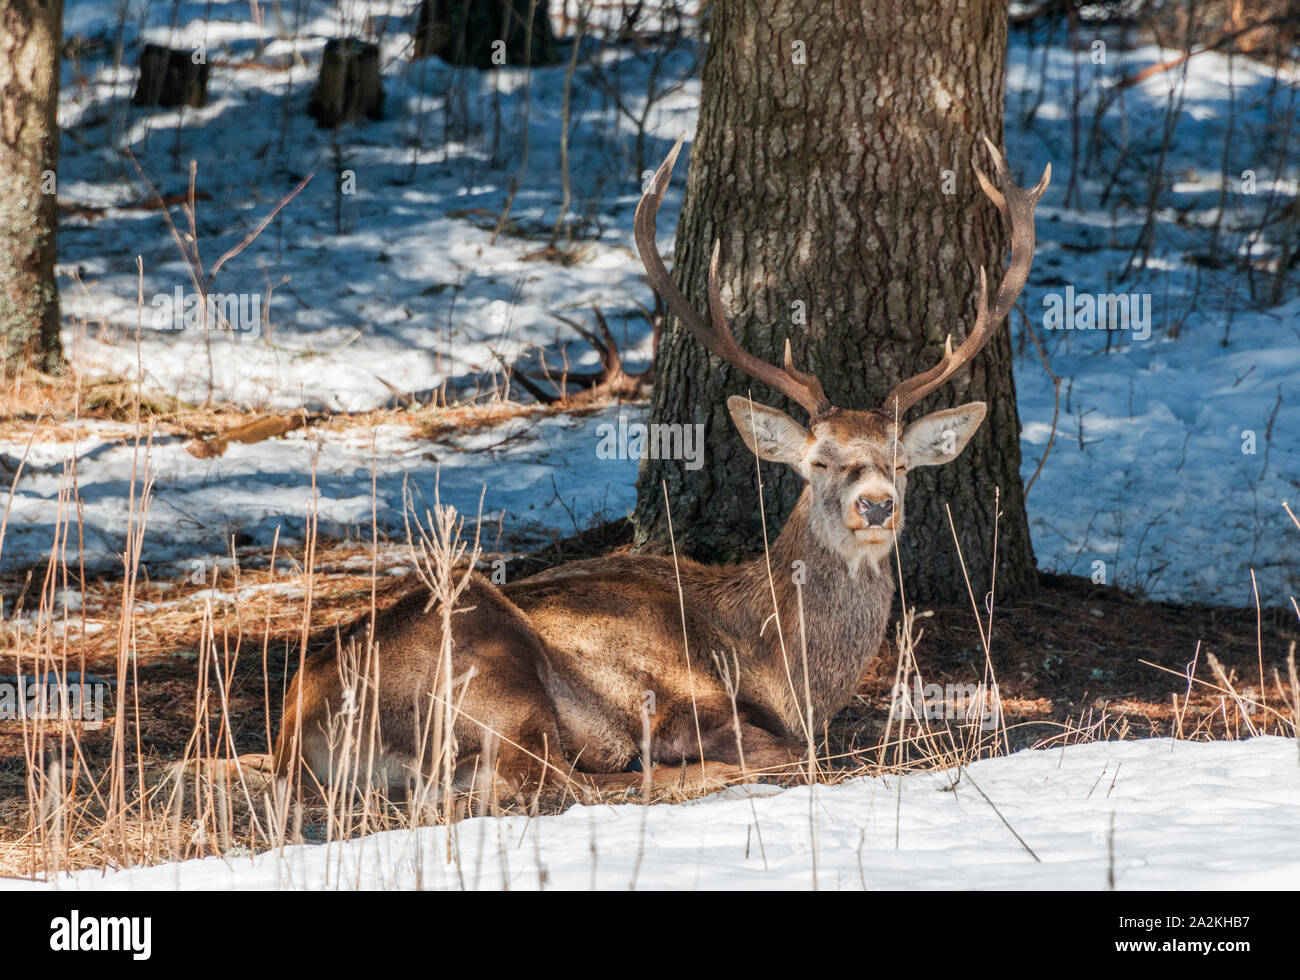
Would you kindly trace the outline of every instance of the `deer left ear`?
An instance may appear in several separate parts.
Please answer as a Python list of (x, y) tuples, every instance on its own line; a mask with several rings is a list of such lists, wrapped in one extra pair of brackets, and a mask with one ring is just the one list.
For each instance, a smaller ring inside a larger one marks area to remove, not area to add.
[(962, 451), (985, 417), (986, 403), (973, 402), (954, 408), (935, 412), (925, 416), (909, 425), (902, 436), (902, 445), (909, 468), (945, 464), (956, 458)]
[(734, 395), (727, 399), (728, 410), (745, 443), (756, 455), (765, 460), (784, 463), (798, 467), (808, 446), (808, 431), (782, 411), (754, 402), (744, 396)]

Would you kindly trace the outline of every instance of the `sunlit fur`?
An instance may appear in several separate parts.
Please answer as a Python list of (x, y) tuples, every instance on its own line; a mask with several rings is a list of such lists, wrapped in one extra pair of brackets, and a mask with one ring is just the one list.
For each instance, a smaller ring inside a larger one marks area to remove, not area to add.
[[(624, 554), (577, 561), (499, 587), (476, 575), (452, 616), (453, 675), (472, 678), (458, 694), (456, 773), (471, 773), (490, 756), (503, 785), (526, 794), (542, 784), (569, 782), (600, 790), (637, 787), (645, 777), (626, 769), (643, 755), (643, 709), (650, 698), (652, 781), (694, 787), (798, 765), (831, 717), (849, 701), (885, 637), (895, 577), (886, 559), (902, 526), (907, 468), (944, 463), (958, 455), (985, 415), (980, 402), (932, 414), (903, 429), (880, 413), (835, 410), (806, 428), (779, 411), (734, 396), (728, 404), (742, 439), (763, 458), (794, 467), (808, 482), (778, 538), (752, 560), (737, 565), (707, 566), (681, 556)], [(391, 792), (439, 765), (416, 721), (429, 716), (442, 640), (441, 617), (419, 592), (378, 617), (373, 634), (378, 654), (380, 751), (372, 767)], [(289, 686), (275, 769), (286, 776), (298, 757), (322, 784), (336, 779), (328, 730), (347, 702), (343, 650), (366, 642), (369, 624), (363, 624), (338, 647), (312, 654)], [(867, 527), (856, 503), (891, 499), (894, 511), (882, 527)], [(489, 750), (482, 730), (494, 732)]]

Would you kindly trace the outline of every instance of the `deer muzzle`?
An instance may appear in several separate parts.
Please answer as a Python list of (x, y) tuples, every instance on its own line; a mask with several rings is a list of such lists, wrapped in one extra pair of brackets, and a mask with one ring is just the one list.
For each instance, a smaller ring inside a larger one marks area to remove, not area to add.
[(894, 515), (894, 502), (892, 498), (885, 498), (881, 500), (874, 500), (865, 496), (857, 498), (856, 505), (857, 512), (863, 519), (868, 527), (885, 527)]

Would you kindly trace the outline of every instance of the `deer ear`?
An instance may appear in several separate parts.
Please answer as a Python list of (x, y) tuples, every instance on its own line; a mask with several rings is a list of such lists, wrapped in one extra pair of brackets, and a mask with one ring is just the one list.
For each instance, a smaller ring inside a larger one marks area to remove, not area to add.
[(908, 468), (945, 464), (956, 458), (962, 451), (985, 417), (986, 405), (982, 402), (972, 402), (955, 408), (934, 412), (914, 422), (906, 428), (901, 440)]
[(734, 395), (727, 400), (728, 410), (746, 445), (762, 459), (798, 466), (802, 460), (807, 447), (808, 431), (782, 411), (754, 402), (744, 396)]

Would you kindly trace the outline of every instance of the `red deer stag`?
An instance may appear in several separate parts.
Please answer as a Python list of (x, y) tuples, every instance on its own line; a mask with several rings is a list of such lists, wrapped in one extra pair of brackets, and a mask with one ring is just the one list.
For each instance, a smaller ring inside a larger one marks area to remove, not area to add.
[[(1050, 180), (1050, 164), (1032, 190), (1015, 186), (1004, 158), (988, 140), (1001, 190), (975, 168), (983, 191), (1010, 224), (1011, 256), (991, 309), (982, 269), (975, 321), (965, 340), (930, 369), (897, 385), (878, 407), (864, 411), (833, 406), (817, 377), (794, 368), (787, 341), (783, 368), (760, 360), (736, 343), (722, 305), (716, 244), (708, 278), (709, 319), (695, 311), (670, 277), (656, 248), (656, 216), (682, 144), (680, 140), (660, 166), (635, 215), (635, 238), (651, 284), (682, 323), (709, 351), (801, 405), (811, 417), (807, 428), (782, 412), (733, 395), (727, 404), (742, 439), (760, 458), (793, 466), (807, 484), (768, 556), (735, 566), (708, 566), (670, 556), (621, 555), (574, 561), (500, 588), (473, 573), (452, 614), (452, 670), (439, 666), (444, 620), (426, 594), (413, 594), (378, 616), (372, 634), (378, 729), (372, 780), (393, 790), (431, 773), (430, 740), (419, 721), (432, 717), (433, 700), (454, 701), (455, 778), (463, 785), (479, 767), (495, 767), (497, 780), (517, 791), (571, 779), (594, 790), (633, 787), (644, 781), (701, 787), (798, 764), (812, 733), (847, 703), (885, 635), (894, 585), (888, 556), (903, 525), (906, 475), (912, 468), (945, 464), (959, 455), (986, 414), (981, 401), (935, 412), (903, 426), (904, 413), (949, 380), (985, 346), (1025, 285), (1035, 248), (1034, 209)], [(308, 658), (288, 689), (275, 760), (276, 773), (287, 776), (300, 759), (321, 783), (339, 779), (332, 734), (349, 698), (337, 646)], [(649, 775), (635, 771), (643, 757), (643, 716), (649, 699)], [(797, 587), (788, 571), (797, 561), (805, 577)], [(443, 671), (459, 685), (449, 700)]]

